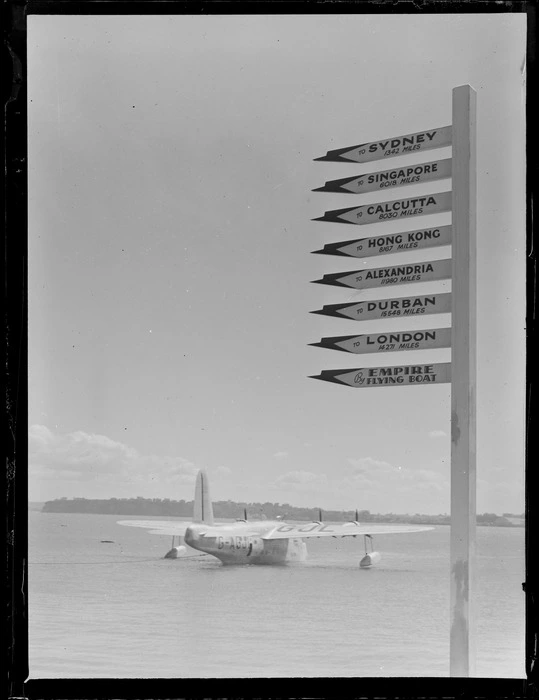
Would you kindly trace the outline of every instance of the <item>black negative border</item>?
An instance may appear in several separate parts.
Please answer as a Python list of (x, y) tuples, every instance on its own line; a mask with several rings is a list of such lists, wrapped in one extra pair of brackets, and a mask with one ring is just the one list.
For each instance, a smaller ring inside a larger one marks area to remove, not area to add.
[[(530, 1), (469, 0), (465, 2), (446, 0), (369, 0), (325, 2), (317, 0), (294, 2), (218, 1), (198, 2), (115, 0), (110, 1), (46, 0), (39, 1), (7, 0), (3, 5), (5, 70), (3, 76), (5, 115), (4, 151), (5, 165), (5, 210), (4, 259), (6, 318), (4, 335), (6, 392), (3, 432), (7, 467), (4, 476), (7, 507), (6, 528), (6, 560), (4, 594), (6, 621), (4, 632), (6, 671), (2, 676), (4, 696), (10, 698), (113, 698), (239, 697), (442, 698), (539, 698), (539, 579), (534, 567), (534, 552), (539, 550), (538, 515), (532, 508), (538, 486), (537, 465), (537, 371), (533, 353), (537, 346), (536, 311), (538, 299), (535, 242), (536, 236), (531, 207), (536, 198), (538, 158), (536, 139), (527, 140), (527, 299), (526, 496), (526, 580), (523, 584), (526, 597), (526, 661), (527, 679), (389, 678), (333, 679), (303, 678), (170, 680), (166, 679), (78, 679), (26, 680), (28, 674), (27, 625), (27, 391), (27, 200), (26, 19), (28, 14), (110, 15), (115, 14), (285, 14), (308, 13), (324, 14), (455, 13), (526, 13), (528, 20), (527, 63), (528, 83), (536, 88), (536, 6)], [(537, 106), (528, 98), (526, 114), (530, 131), (538, 122)]]

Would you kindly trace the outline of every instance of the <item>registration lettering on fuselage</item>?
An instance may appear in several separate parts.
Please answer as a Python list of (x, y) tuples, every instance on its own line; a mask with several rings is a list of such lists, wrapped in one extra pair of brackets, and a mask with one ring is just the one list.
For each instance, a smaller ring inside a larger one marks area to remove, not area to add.
[(216, 538), (217, 542), (217, 548), (220, 550), (226, 547), (237, 550), (248, 549), (249, 545), (253, 543), (254, 538), (250, 536), (240, 535), (233, 536), (219, 536)]

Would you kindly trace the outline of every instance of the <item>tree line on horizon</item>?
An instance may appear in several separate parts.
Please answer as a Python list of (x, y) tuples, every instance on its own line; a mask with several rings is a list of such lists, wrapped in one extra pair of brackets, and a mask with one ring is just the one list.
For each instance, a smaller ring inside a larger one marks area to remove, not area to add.
[[(193, 501), (164, 499), (130, 498), (91, 499), (77, 498), (67, 499), (66, 497), (45, 502), (41, 512), (60, 513), (77, 513), (123, 515), (163, 516), (172, 517), (193, 517)], [(258, 503), (235, 502), (229, 500), (213, 502), (214, 517), (226, 519), (242, 519), (246, 513), (248, 519), (256, 520), (265, 519), (281, 519), (306, 521), (319, 520), (321, 511), (317, 508), (306, 508), (272, 502)], [(433, 515), (417, 514), (374, 514), (367, 510), (359, 510), (357, 514), (357, 519), (361, 522), (402, 522), (418, 524), (450, 524), (450, 517), (446, 514)], [(483, 525), (514, 526), (505, 513), (502, 517), (493, 513), (477, 514), (477, 523)], [(357, 511), (346, 511), (326, 510), (322, 512), (323, 521), (346, 521), (355, 520)]]

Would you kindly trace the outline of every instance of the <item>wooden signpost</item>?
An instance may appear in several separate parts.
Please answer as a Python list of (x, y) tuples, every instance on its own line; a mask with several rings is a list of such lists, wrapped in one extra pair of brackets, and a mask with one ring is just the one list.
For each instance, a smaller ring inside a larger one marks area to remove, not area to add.
[(342, 384), (357, 388), (371, 388), (383, 386), (402, 386), (446, 383), (450, 381), (450, 363), (407, 365), (360, 368), (345, 370), (323, 370), (321, 375), (315, 375), (311, 377)]
[(316, 310), (310, 313), (353, 319), (359, 321), (403, 317), (409, 317), (451, 312), (451, 294), (447, 293), (384, 299), (351, 303), (324, 305), (322, 309)]
[(451, 340), (451, 328), (438, 328), (436, 329), (421, 329), (406, 331), (393, 331), (377, 333), (330, 337), (322, 338), (319, 343), (311, 343), (310, 345), (357, 354), (365, 354), (426, 349), (449, 348)]
[(375, 203), (356, 207), (349, 207), (342, 209), (326, 211), (324, 215), (313, 220), (319, 221), (363, 225), (403, 219), (419, 216), (451, 211), (452, 201), (451, 191)]
[(328, 151), (326, 155), (315, 159), (319, 161), (344, 162), (356, 162), (360, 163), (374, 161), (397, 156), (407, 155), (421, 151), (425, 151), (451, 145), (452, 126), (444, 127), (381, 140), (344, 148)]
[(363, 225), (452, 211), (451, 225), (379, 235), (328, 244), (313, 253), (358, 258), (428, 249), (446, 245), (452, 245), (451, 259), (407, 263), (399, 265), (328, 274), (314, 282), (357, 289), (379, 288), (426, 281), (452, 280), (452, 292), (326, 305), (313, 313), (358, 321), (432, 314), (451, 313), (451, 327), (426, 330), (389, 331), (364, 334), (327, 337), (311, 345), (357, 354), (451, 348), (451, 362), (325, 370), (312, 378), (355, 388), (418, 386), (446, 383), (451, 385), (451, 519), (450, 554), (450, 675), (466, 677), (474, 674), (475, 601), (476, 453), (476, 239), (475, 91), (467, 84), (452, 90), (452, 125), (329, 151), (317, 161), (364, 163), (448, 146), (452, 146), (452, 157), (328, 181), (314, 191), (353, 194), (393, 190), (399, 187), (452, 178), (452, 190), (328, 211), (315, 221)]
[(430, 228), (369, 237), (365, 238), (325, 244), (323, 249), (311, 252), (315, 254), (324, 254), (348, 257), (363, 258), (395, 253), (419, 250), (449, 245), (451, 241), (451, 226), (440, 226)]
[(395, 285), (444, 280), (451, 278), (451, 259), (436, 261), (413, 263), (377, 268), (371, 268), (349, 272), (325, 274), (322, 279), (312, 281), (316, 283), (348, 287), (359, 289), (391, 287)]
[(453, 377), (451, 387), (451, 533), (450, 558), (451, 562), (450, 603), (450, 673), (455, 676), (468, 676), (474, 673), (475, 654), (476, 482), (476, 92), (466, 85), (453, 89), (453, 193), (452, 216), (453, 235), (452, 252), (453, 267), (452, 286), (452, 327), (451, 360)]
[(359, 194), (368, 192), (385, 191), (393, 187), (410, 185), (450, 178), (451, 174), (451, 159), (435, 161), (361, 175), (350, 178), (329, 181), (322, 187), (312, 190), (317, 191), (351, 193)]

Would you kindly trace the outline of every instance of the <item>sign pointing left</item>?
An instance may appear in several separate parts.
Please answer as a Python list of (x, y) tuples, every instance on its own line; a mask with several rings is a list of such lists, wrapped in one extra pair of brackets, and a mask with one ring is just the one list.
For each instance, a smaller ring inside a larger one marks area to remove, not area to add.
[(318, 280), (313, 280), (313, 283), (341, 286), (359, 289), (363, 289), (388, 286), (398, 284), (406, 284), (424, 282), (437, 281), (451, 278), (451, 258), (436, 261), (406, 264), (395, 266), (359, 270), (347, 272), (325, 274), (323, 278)]
[(381, 140), (327, 151), (327, 155), (314, 159), (318, 161), (347, 162), (356, 162), (360, 163), (378, 160), (423, 151), (450, 146), (452, 142), (452, 126), (447, 126)]
[(418, 250), (447, 245), (451, 244), (451, 226), (448, 225), (375, 236), (359, 239), (328, 243), (321, 250), (311, 251), (315, 254), (323, 254), (359, 258), (363, 258), (394, 253), (405, 252), (409, 250)]
[(420, 329), (405, 331), (394, 331), (378, 332), (367, 334), (326, 337), (317, 343), (311, 343), (312, 346), (337, 350), (357, 354), (366, 354), (428, 349), (449, 348), (451, 339), (451, 327), (432, 329)]
[(353, 369), (323, 370), (320, 375), (314, 375), (310, 377), (321, 380), (349, 386), (356, 388), (371, 388), (379, 386), (422, 386), (426, 384), (441, 384), (450, 382), (451, 363), (439, 363), (435, 364), (425, 364), (359, 368)]
[(354, 224), (359, 225), (389, 221), (418, 216), (450, 211), (452, 207), (451, 191), (438, 193), (410, 198), (387, 201), (354, 207), (326, 211), (324, 216), (313, 219), (315, 221), (319, 221)]
[(312, 191), (352, 193), (359, 194), (369, 192), (383, 191), (394, 187), (410, 185), (450, 178), (451, 174), (451, 159), (445, 159), (431, 162), (410, 165), (383, 171), (369, 173), (326, 182), (324, 186), (315, 189)]

